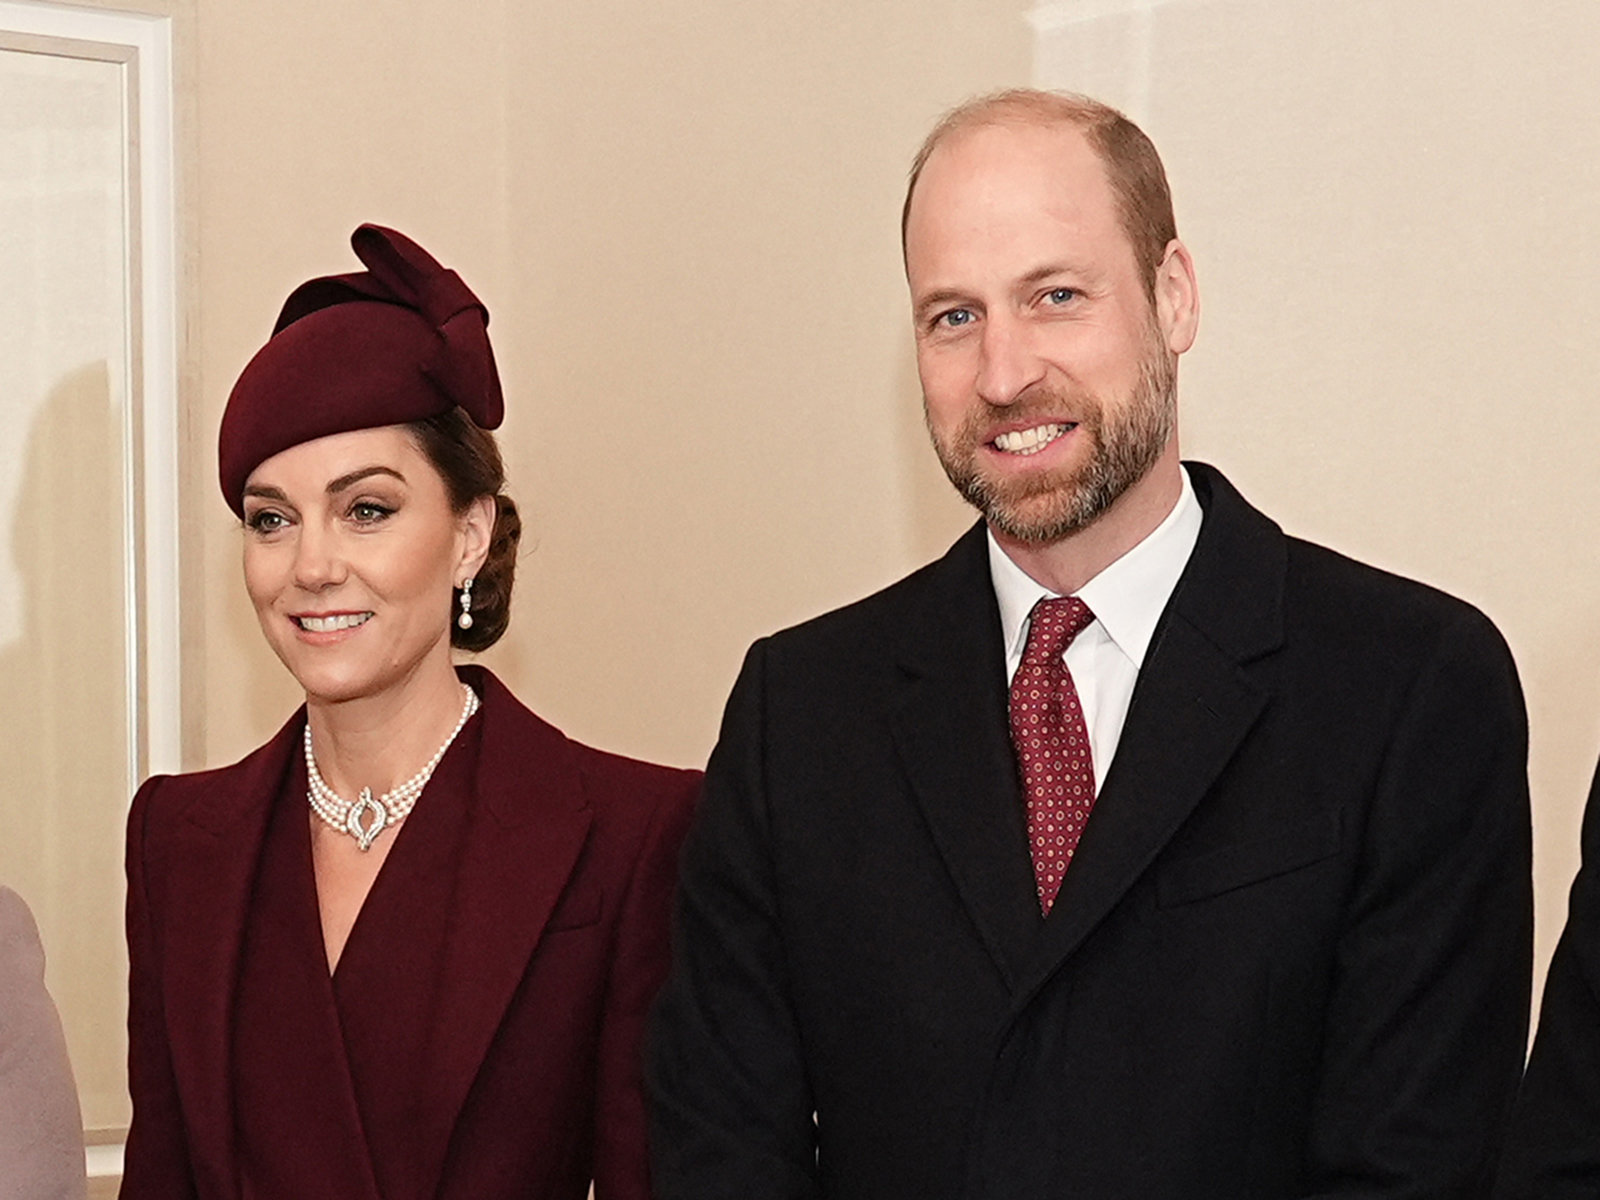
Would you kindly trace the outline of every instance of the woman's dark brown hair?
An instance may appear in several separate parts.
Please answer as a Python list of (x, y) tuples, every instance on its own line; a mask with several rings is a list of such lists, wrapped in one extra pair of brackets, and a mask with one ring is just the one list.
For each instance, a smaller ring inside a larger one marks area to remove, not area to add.
[(479, 496), (491, 496), (496, 504), (496, 515), (487, 557), (474, 579), (471, 595), (472, 627), (462, 630), (451, 613), (451, 642), (456, 648), (474, 652), (485, 650), (499, 640), (507, 628), (516, 561), (522, 528), (516, 505), (503, 491), (506, 477), (500, 452), (494, 436), (478, 426), (459, 408), (407, 425), (420, 447), (445, 482), (453, 511), (462, 514)]

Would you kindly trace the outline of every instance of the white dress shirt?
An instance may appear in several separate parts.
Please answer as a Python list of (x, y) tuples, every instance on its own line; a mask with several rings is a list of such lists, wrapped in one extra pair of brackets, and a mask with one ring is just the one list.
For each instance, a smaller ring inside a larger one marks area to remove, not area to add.
[[(1108, 772), (1117, 748), (1137, 678), (1157, 624), (1196, 544), (1204, 515), (1184, 469), (1180, 498), (1161, 524), (1142, 541), (1087, 582), (1076, 593), (1096, 617), (1070, 644), (1064, 657), (1077, 690), (1088, 731), (1097, 793)], [(1031, 612), (1038, 600), (1056, 595), (1023, 572), (989, 533), (990, 570), (1001, 617), (1008, 681), (1018, 668), (1025, 648)]]

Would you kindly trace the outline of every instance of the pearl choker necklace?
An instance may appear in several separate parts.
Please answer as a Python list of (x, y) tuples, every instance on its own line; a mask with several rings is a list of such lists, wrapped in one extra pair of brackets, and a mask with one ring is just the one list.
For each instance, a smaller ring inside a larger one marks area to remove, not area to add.
[(410, 779), (374, 800), (370, 788), (363, 789), (355, 802), (347, 801), (338, 796), (321, 777), (314, 759), (309, 719), (304, 732), (304, 751), (309, 781), (308, 800), (312, 811), (330, 826), (353, 837), (362, 851), (367, 851), (385, 828), (396, 824), (408, 815), (444, 755), (468, 720), (481, 705), (477, 694), (463, 683), (464, 703), (460, 718), (443, 744), (424, 767)]

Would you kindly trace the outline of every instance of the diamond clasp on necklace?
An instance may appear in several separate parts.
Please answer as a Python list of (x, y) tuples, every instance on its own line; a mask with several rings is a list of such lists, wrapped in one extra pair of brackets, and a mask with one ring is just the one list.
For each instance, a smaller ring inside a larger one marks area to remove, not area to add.
[[(388, 813), (382, 804), (373, 798), (371, 788), (364, 788), (357, 799), (350, 807), (346, 817), (346, 831), (357, 840), (360, 850), (366, 851), (386, 825), (388, 818)], [(362, 818), (369, 811), (373, 814), (370, 825), (363, 827)]]
[[(313, 812), (330, 827), (352, 836), (362, 851), (367, 851), (385, 828), (398, 822), (408, 815), (448, 749), (480, 704), (477, 694), (463, 682), (464, 704), (455, 727), (433, 756), (415, 776), (374, 800), (370, 788), (365, 788), (354, 802), (342, 800), (324, 781), (318, 769), (313, 751), (311, 724), (308, 718), (304, 729), (303, 745), (308, 781), (307, 799)], [(370, 814), (370, 825), (362, 822)]]

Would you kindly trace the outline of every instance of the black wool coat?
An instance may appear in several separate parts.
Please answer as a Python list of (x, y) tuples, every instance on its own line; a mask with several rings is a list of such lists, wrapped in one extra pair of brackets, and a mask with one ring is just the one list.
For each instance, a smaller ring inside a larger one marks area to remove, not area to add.
[(1595, 1200), (1600, 1197), (1600, 773), (1598, 769), (1585, 810), (1582, 835), (1583, 865), (1571, 890), (1566, 924), (1551, 963), (1544, 988), (1537, 1033), (1506, 1144), (1496, 1200)]
[(653, 1182), (659, 1200), (1029, 1200), (1194, 1200), (1485, 1196), (1521, 1064), (1530, 984), (1531, 898), (1525, 714), (1513, 663), (1496, 629), (1470, 605), (1286, 536), (1211, 468), (1190, 464), (1204, 526), (1142, 667), (1117, 753), (1051, 916), (1039, 916), (1024, 833), (1024, 809), (1008, 735), (1002, 638), (981, 525), (938, 561), (875, 596), (754, 645), (731, 697), (679, 879), (673, 973), (657, 1007), (650, 1058)]

